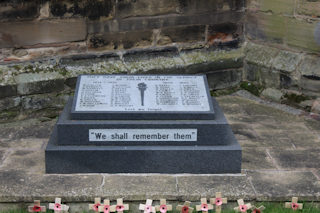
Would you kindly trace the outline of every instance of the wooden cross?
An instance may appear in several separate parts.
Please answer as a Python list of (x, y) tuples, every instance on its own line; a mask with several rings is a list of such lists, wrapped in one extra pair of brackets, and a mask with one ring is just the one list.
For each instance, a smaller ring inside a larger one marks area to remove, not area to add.
[(61, 203), (61, 198), (55, 198), (55, 203), (49, 203), (49, 209), (54, 210), (55, 213), (59, 213), (61, 212), (68, 211), (69, 207), (69, 206), (62, 204)]
[(110, 200), (106, 199), (104, 199), (104, 202), (102, 206), (101, 204), (98, 208), (98, 212), (102, 212), (106, 213), (115, 212), (116, 210), (116, 205), (114, 205), (110, 206)]
[(139, 206), (139, 210), (143, 210), (145, 212), (143, 213), (148, 213), (152, 212), (155, 213), (156, 211), (154, 206), (152, 206), (152, 204), (153, 200), (149, 199), (147, 199), (146, 202), (146, 204), (140, 204)]
[(40, 204), (40, 200), (34, 200), (34, 202), (33, 206), (28, 206), (28, 212), (46, 212), (46, 208), (45, 206), (41, 206)]
[(122, 198), (118, 198), (117, 201), (117, 203), (115, 207), (115, 211), (117, 212), (121, 212), (129, 210), (129, 204), (123, 204), (123, 200)]
[(100, 210), (98, 209), (101, 204), (101, 198), (95, 198), (94, 204), (89, 204), (89, 210), (93, 210), (93, 211), (97, 212)]
[(208, 212), (208, 211), (213, 209), (213, 205), (211, 204), (207, 204), (207, 198), (201, 198), (201, 205), (196, 205), (196, 211), (202, 211), (202, 213), (204, 213)]
[(160, 199), (160, 205), (158, 205), (154, 208), (156, 208), (156, 211), (160, 211), (162, 213), (166, 213), (168, 211), (172, 211), (172, 205), (167, 205), (166, 203), (166, 199)]
[(262, 213), (262, 211), (266, 209), (264, 206), (261, 206), (258, 208), (254, 206), (251, 208), (253, 209), (252, 213)]
[(193, 213), (191, 212), (195, 209), (190, 207), (191, 202), (189, 201), (185, 201), (184, 205), (179, 205), (175, 208), (182, 213)]
[(285, 208), (292, 208), (294, 210), (302, 209), (303, 208), (303, 204), (302, 203), (298, 203), (298, 197), (293, 197), (292, 200), (292, 202), (286, 202), (285, 204)]
[(211, 198), (210, 201), (210, 203), (215, 205), (216, 213), (221, 213), (222, 208), (222, 204), (226, 204), (227, 202), (227, 198), (222, 198), (222, 194), (221, 192), (217, 192), (216, 195), (216, 197), (215, 198)]
[(237, 212), (241, 212), (246, 213), (247, 211), (248, 210), (252, 208), (251, 204), (250, 203), (244, 204), (244, 203), (243, 199), (240, 199), (236, 202), (238, 202), (238, 207), (236, 207), (233, 209)]

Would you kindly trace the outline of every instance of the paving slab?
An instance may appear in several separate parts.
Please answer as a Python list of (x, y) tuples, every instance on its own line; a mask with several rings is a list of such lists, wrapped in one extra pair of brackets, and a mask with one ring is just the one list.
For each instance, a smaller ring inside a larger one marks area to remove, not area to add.
[(175, 200), (178, 195), (176, 177), (172, 175), (146, 175), (132, 174), (130, 175), (104, 175), (103, 195), (111, 199), (115, 199), (119, 197), (123, 197), (128, 200), (132, 201), (139, 200), (152, 199), (156, 199), (165, 198), (169, 200)]
[(291, 169), (312, 168), (316, 168), (320, 169), (320, 147), (317, 149), (291, 149), (287, 150), (281, 149), (272, 149), (270, 150), (270, 154), (275, 160), (279, 166), (283, 169)]
[(92, 200), (98, 195), (102, 195), (100, 187), (103, 179), (101, 175), (48, 175), (28, 174), (16, 170), (0, 171), (0, 202), (33, 202), (34, 199), (40, 199), (41, 197), (42, 202), (53, 202), (56, 196), (61, 196), (65, 202), (87, 201)]
[(184, 200), (199, 201), (201, 197), (210, 197), (214, 196), (216, 192), (222, 191), (224, 196), (228, 197), (229, 200), (236, 200), (242, 198), (248, 200), (255, 198), (255, 193), (252, 186), (245, 174), (239, 175), (203, 176), (195, 176), (197, 175), (189, 176), (178, 176), (177, 179), (178, 181), (179, 199)]
[(3, 161), (1, 166), (1, 170), (6, 171), (12, 170), (25, 172), (27, 174), (25, 175), (34, 174), (38, 174), (42, 176), (45, 172), (45, 165), (41, 162), (44, 162), (45, 159), (44, 152), (40, 150), (32, 151), (25, 149), (27, 150), (10, 150), (6, 157)]
[(3, 140), (3, 139), (7, 139), (14, 140), (25, 138), (49, 138), (52, 132), (53, 127), (56, 121), (57, 120), (53, 120), (46, 122), (42, 122), (36, 119), (29, 119), (31, 120), (26, 120), (13, 122), (9, 123), (1, 124), (0, 138)]
[(314, 201), (319, 200), (320, 194), (320, 182), (314, 175), (311, 171), (276, 171), (248, 171), (247, 173), (248, 177), (252, 183), (256, 193), (256, 201), (281, 201), (290, 200), (290, 197), (294, 196), (298, 196), (301, 200), (310, 201)]
[(247, 148), (243, 149), (242, 156), (242, 169), (247, 170), (254, 170), (269, 169), (273, 170), (277, 169), (277, 167), (274, 163), (272, 158), (268, 155), (267, 151), (265, 148), (245, 147)]
[(12, 150), (10, 149), (19, 150), (39, 150), (43, 149), (44, 150), (45, 145), (47, 142), (48, 138), (20, 138), (22, 139), (10, 140), (1, 140), (0, 143), (0, 150)]

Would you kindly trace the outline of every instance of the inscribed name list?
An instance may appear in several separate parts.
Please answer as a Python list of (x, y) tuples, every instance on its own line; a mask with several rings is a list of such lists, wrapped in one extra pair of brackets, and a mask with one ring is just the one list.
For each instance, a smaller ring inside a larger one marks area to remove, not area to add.
[(152, 111), (210, 111), (209, 101), (203, 76), (172, 76), (154, 75), (150, 76), (136, 75), (83, 75), (81, 77), (76, 102), (75, 111), (131, 111), (135, 112)]

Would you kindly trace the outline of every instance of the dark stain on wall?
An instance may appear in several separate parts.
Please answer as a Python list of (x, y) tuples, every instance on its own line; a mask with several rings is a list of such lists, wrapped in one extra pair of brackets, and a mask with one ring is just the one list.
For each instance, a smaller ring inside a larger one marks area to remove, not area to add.
[(62, 3), (64, 2), (59, 1), (55, 0), (57, 1), (52, 1), (51, 5), (50, 6), (51, 10), (51, 14), (55, 16), (62, 16), (67, 12), (67, 8), (66, 4)]
[(55, 0), (51, 2), (50, 8), (51, 14), (58, 17), (63, 16), (67, 13), (70, 13), (72, 17), (73, 16), (78, 16), (87, 17), (92, 20), (96, 20), (100, 18), (101, 17), (107, 17), (112, 13), (114, 6), (114, 0), (106, 0), (102, 1), (92, 0), (85, 0), (79, 1), (73, 0), (67, 1)]
[(0, 13), (0, 19), (4, 20), (7, 19), (11, 20), (12, 19), (31, 19), (36, 18), (39, 16), (39, 12), (41, 3), (45, 2), (44, 0), (28, 1), (24, 1), (20, 0), (12, 1), (0, 0), (0, 7), (6, 7), (11, 8), (11, 9), (4, 11)]
[(222, 24), (210, 25), (208, 29), (208, 44), (211, 46), (227, 47), (236, 48), (238, 47), (240, 40), (240, 38), (237, 24), (231, 23), (224, 23)]

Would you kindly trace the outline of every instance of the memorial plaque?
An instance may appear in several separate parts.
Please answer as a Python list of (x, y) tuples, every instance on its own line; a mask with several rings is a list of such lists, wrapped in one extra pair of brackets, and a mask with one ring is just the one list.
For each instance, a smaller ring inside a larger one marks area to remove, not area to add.
[(46, 149), (46, 173), (53, 173), (188, 173), (241, 173), (241, 148), (216, 100), (210, 97), (207, 81), (205, 75), (83, 75), (78, 77), (75, 96), (69, 99), (54, 128)]
[(209, 91), (205, 75), (145, 75), (83, 75), (78, 79), (75, 97), (72, 108), (72, 119), (112, 119), (116, 120), (123, 119), (183, 119), (213, 119), (214, 113)]

